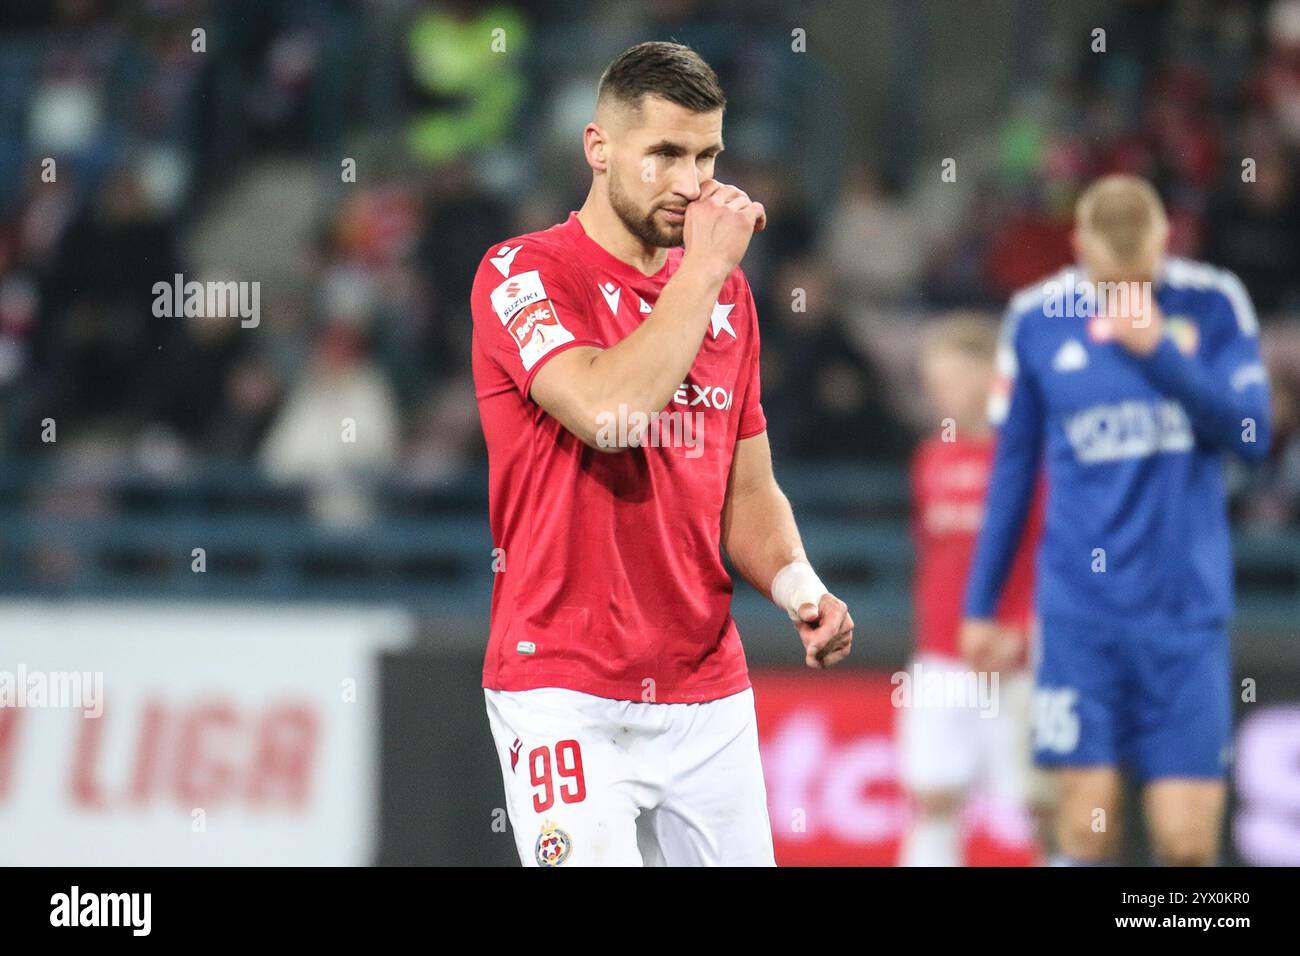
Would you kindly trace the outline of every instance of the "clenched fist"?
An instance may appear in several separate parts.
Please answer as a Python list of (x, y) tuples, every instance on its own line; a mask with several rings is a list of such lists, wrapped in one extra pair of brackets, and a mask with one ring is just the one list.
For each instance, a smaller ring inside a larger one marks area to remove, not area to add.
[(805, 647), (805, 662), (810, 668), (821, 669), (835, 665), (850, 654), (853, 636), (854, 623), (845, 603), (827, 592), (821, 596), (819, 604), (805, 603), (798, 609), (799, 619), (796, 625), (800, 637)]
[(1017, 633), (992, 620), (971, 618), (964, 621), (959, 636), (959, 651), (976, 671), (999, 671), (1014, 667), (1022, 651), (1023, 641)]
[(687, 205), (683, 233), (683, 242), (686, 257), (706, 263), (714, 274), (724, 280), (738, 266), (746, 251), (752, 235), (766, 227), (766, 214), (762, 204), (752, 201), (741, 189), (709, 179), (702, 187), (699, 197)]

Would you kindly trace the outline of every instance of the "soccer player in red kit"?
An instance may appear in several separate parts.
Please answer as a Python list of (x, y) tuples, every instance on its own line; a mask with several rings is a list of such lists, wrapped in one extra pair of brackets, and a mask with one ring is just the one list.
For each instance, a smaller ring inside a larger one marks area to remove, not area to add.
[(631, 47), (612, 62), (600, 80), (594, 120), (584, 128), (583, 144), (593, 183), (583, 207), (558, 226), (494, 244), (481, 262), (472, 292), (474, 380), (490, 466), (490, 523), (505, 566), (496, 577), (483, 685), (519, 856), (525, 865), (771, 865), (774, 861), (749, 677), (730, 603), (732, 584), (720, 557), (723, 547), (738, 571), (794, 620), (809, 667), (829, 667), (848, 655), (854, 626), (845, 604), (829, 594), (807, 562), (790, 506), (774, 480), (759, 391), (759, 332), (753, 297), (739, 265), (752, 235), (766, 225), (763, 206), (712, 176), (722, 144), (724, 97), (713, 71), (685, 45), (655, 42)]
[[(917, 643), (912, 670), (912, 690), (899, 716), (901, 778), (912, 802), (912, 818), (901, 849), (901, 865), (954, 866), (961, 862), (961, 811), (966, 798), (980, 785), (1009, 812), (1018, 813), (1043, 801), (1042, 783), (1032, 766), (1028, 724), (1032, 682), (1025, 668), (1025, 649), (1032, 616), (1032, 555), (1041, 522), (1041, 503), (1036, 506), (1018, 552), (997, 619), (1003, 627), (983, 633), (979, 645), (959, 645), (965, 587), (984, 508), (996, 437), (985, 413), (993, 383), (998, 330), (996, 324), (973, 314), (942, 319), (928, 331), (922, 344), (921, 371), (927, 398), (942, 423), (940, 433), (925, 440), (914, 454), (911, 477), (917, 568), (914, 591)], [(983, 674), (989, 694), (980, 694), (978, 678)], [(926, 693), (939, 687), (959, 693)]]

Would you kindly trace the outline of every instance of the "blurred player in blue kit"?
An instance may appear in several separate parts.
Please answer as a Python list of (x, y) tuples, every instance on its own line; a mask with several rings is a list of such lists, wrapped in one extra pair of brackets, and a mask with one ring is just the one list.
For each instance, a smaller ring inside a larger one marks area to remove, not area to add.
[(1114, 862), (1118, 856), (1121, 768), (1143, 789), (1144, 809), (1156, 859), (1170, 865), (1205, 865), (1217, 862), (1231, 740), (1231, 676), (1226, 626), (1232, 612), (1232, 566), (1222, 452), (1260, 461), (1269, 451), (1269, 383), (1259, 355), (1257, 322), (1248, 294), (1236, 277), (1218, 268), (1166, 255), (1168, 221), (1154, 188), (1133, 176), (1109, 176), (1093, 184), (1079, 199), (1073, 240), (1078, 264), (1014, 296), (1004, 320), (998, 361), (999, 383), (989, 412), (1001, 426), (984, 519), (967, 590), (963, 641), (977, 644), (996, 628), (995, 611), (1028, 513), (1040, 462), (1048, 479), (1044, 533), (1036, 562), (1038, 633), (1035, 649), (1034, 754), (1039, 764), (1053, 771), (1057, 793), (1057, 863), (1094, 865)]

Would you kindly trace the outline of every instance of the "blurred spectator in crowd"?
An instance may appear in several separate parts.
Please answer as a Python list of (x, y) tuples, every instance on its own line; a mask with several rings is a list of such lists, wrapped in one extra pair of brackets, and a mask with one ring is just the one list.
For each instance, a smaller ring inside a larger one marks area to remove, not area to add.
[(423, 4), (407, 32), (407, 81), (413, 114), (408, 127), (408, 142), (415, 156), (430, 163), (438, 163), (501, 143), (512, 128), (525, 90), (520, 56), (528, 41), (526, 22), (512, 5), (505, 3), (482, 4), (469, 0)]
[(1073, 259), (1070, 243), (1070, 220), (1060, 212), (1023, 195), (1017, 200), (1005, 192), (999, 205), (1000, 217), (992, 233), (988, 236), (985, 256), (983, 283), (1000, 300), (1004, 300), (1016, 291), (1047, 276)]
[[(238, 319), (229, 317), (180, 317), (168, 320), (170, 324), (161, 332), (161, 345), (142, 372), (148, 378), (144, 390), (151, 420), (166, 427), (175, 437), (190, 448), (209, 439), (214, 424), (228, 413), (225, 406), (226, 388), (232, 366), (247, 339)], [(226, 281), (226, 277), (212, 277), (217, 281)]]
[(430, 192), (428, 204), (424, 211), (426, 227), (419, 241), (417, 256), (422, 275), (429, 284), (435, 307), (435, 325), (432, 331), (431, 347), (422, 358), (426, 375), (448, 376), (469, 368), (469, 294), (479, 263), (490, 244), (509, 236), (511, 231), (506, 203), (486, 189), (476, 176), (474, 165), (466, 161), (447, 164)]
[(801, 259), (784, 267), (774, 285), (793, 292), (792, 300), (783, 308), (778, 305), (771, 310), (764, 334), (762, 400), (767, 411), (769, 432), (775, 453), (809, 461), (870, 459), (879, 460), (903, 454), (907, 435), (890, 414), (883, 399), (880, 376), (846, 332), (838, 304), (843, 300), (824, 266)]
[[(962, 140), (918, 143), (927, 171), (907, 181), (882, 179), (880, 154), (842, 174), (844, 111), (874, 115), (871, 89), (837, 91), (831, 43), (793, 56), (781, 4), (686, 0), (639, 5), (398, 0), (359, 4), (346, 0), (152, 0), (144, 5), (98, 0), (9, 0), (0, 6), (0, 431), (5, 450), (39, 448), (39, 421), (52, 415), (71, 430), (115, 430), (124, 459), (136, 435), (196, 463), (209, 454), (294, 461), (276, 473), (318, 474), (344, 462), (403, 465), (403, 481), (436, 484), (482, 460), (467, 382), (469, 282), (488, 243), (558, 222), (577, 201), (579, 131), (608, 49), (650, 35), (679, 35), (715, 61), (730, 95), (724, 174), (768, 205), (771, 227), (753, 243), (745, 264), (763, 318), (765, 402), (778, 454), (901, 459), (906, 450), (899, 388), (883, 388), (880, 375), (909, 365), (916, 324), (937, 308), (1003, 307), (1010, 292), (1069, 261), (1069, 217), (1077, 190), (1103, 172), (1126, 169), (1157, 181), (1172, 213), (1176, 249), (1237, 271), (1270, 328), (1300, 308), (1300, 0), (1247, 4), (1112, 4), (1099, 12), (1110, 42), (1104, 57), (1082, 47), (1041, 67), (1027, 62), (1004, 76), (991, 56), (978, 82), (1011, 81), (988, 123), (968, 126)], [(201, 231), (203, 219), (235, 218), (234, 245), (288, 217), (289, 200), (240, 206), (226, 184), (275, 179), (282, 171), (318, 236), (271, 248), (263, 323), (254, 334), (149, 314), (151, 284), (186, 268), (198, 234), (208, 262), (237, 261)], [(335, 437), (354, 391), (383, 409), (382, 453), (326, 442), (295, 451), (286, 420), (324, 409)], [(352, 328), (367, 346), (346, 348), (316, 326)], [(938, 183), (939, 157), (960, 155), (960, 179)], [(339, 184), (339, 155), (356, 155), (357, 181)], [(1289, 488), (1296, 465), (1283, 454), (1276, 488)], [(207, 53), (193, 53), (191, 29), (207, 24)], [(40, 176), (45, 156), (58, 157), (58, 178)], [(1254, 160), (1254, 179), (1242, 179), (1242, 158)], [(866, 135), (893, 135), (882, 121)], [(801, 287), (806, 311), (791, 310)]]
[(282, 385), (270, 362), (259, 356), (249, 356), (232, 362), (221, 398), (221, 412), (212, 423), (209, 434), (213, 452), (224, 459), (237, 461), (252, 460), (270, 424), (280, 398)]
[(344, 128), (350, 81), (354, 79), (345, 49), (360, 32), (360, 12), (346, 0), (280, 0), (276, 2), (244, 4), (238, 11), (230, 10), (216, 29), (218, 41), (233, 48), (244, 80), (238, 104), (253, 140), (272, 148), (294, 147), (336, 151)]
[(1255, 90), (1276, 129), (1280, 132), (1291, 150), (1300, 149), (1300, 0), (1275, 0), (1268, 10), (1265, 28), (1268, 47), (1256, 80)]
[(19, 269), (13, 260), (17, 253), (17, 235), (0, 233), (0, 395), (4, 395), (7, 389), (19, 381), (29, 361), (30, 338), (34, 329), (39, 302), (39, 291), (32, 275), (26, 271)]
[(354, 328), (336, 325), (325, 329), (317, 341), (309, 368), (292, 388), (263, 443), (259, 456), (261, 465), (274, 481), (304, 483), (312, 487), (312, 513), (322, 523), (343, 526), (362, 524), (374, 517), (375, 503), (367, 489), (369, 480), (388, 472), (396, 462), (399, 434), (399, 409), (391, 389), (380, 370), (366, 357), (361, 333)]
[(158, 348), (173, 319), (154, 318), (152, 310), (152, 287), (182, 271), (169, 224), (162, 218), (136, 169), (118, 168), (103, 183), (93, 204), (70, 225), (46, 283), (49, 316), (53, 321), (39, 329), (48, 363), (46, 371), (58, 381), (61, 401), (59, 410), (79, 421), (140, 413), (153, 407), (153, 399), (142, 389), (142, 371), (155, 366)]
[(799, 183), (785, 173), (783, 169), (764, 164), (728, 161), (726, 171), (717, 173), (722, 181), (742, 183), (750, 195), (761, 198), (768, 215), (768, 223), (760, 238), (750, 244), (744, 263), (744, 269), (761, 307), (787, 307), (789, 300), (789, 290), (772, 286), (783, 263), (810, 255), (818, 236), (816, 218), (806, 196), (801, 194)]
[(1297, 292), (1300, 288), (1300, 198), (1297, 194), (1293, 159), (1278, 147), (1268, 147), (1258, 151), (1252, 150), (1253, 174), (1245, 180), (1242, 171), (1228, 177), (1228, 184), (1210, 212), (1205, 231), (1206, 258), (1212, 263), (1233, 270), (1247, 287), (1258, 310), (1267, 316), (1284, 307), (1294, 309), (1300, 306)]
[(1249, 470), (1237, 465), (1233, 473), (1234, 491), (1246, 494), (1240, 517), (1247, 525), (1259, 530), (1269, 531), (1296, 525), (1300, 520), (1300, 372), (1275, 365), (1270, 369), (1272, 416), (1272, 445), (1268, 459), (1262, 466)]
[(439, 336), (444, 307), (437, 286), (440, 270), (420, 269), (418, 262), (420, 246), (428, 232), (418, 191), (396, 179), (385, 178), (375, 185), (349, 191), (320, 239), (313, 277), (327, 321), (361, 322), (371, 335), (374, 359), (383, 365), (402, 402), (413, 403), (431, 378), (441, 379), (453, 363), (443, 361), (449, 350)]
[(986, 263), (991, 241), (991, 233), (996, 224), (1002, 201), (996, 182), (987, 178), (977, 184), (972, 199), (971, 211), (953, 230), (935, 237), (925, 255), (921, 292), (926, 302), (934, 308), (967, 305), (997, 305), (1005, 302), (990, 289), (986, 277)]
[(472, 379), (468, 373), (462, 373), (439, 388), (432, 390), (416, 408), (410, 437), (404, 452), (398, 481), (409, 486), (433, 486), (456, 477), (477, 460), (485, 456)]
[(830, 264), (845, 285), (845, 293), (860, 301), (898, 301), (915, 293), (924, 261), (925, 232), (921, 217), (900, 190), (886, 188), (874, 170), (864, 164), (852, 171), (827, 225), (822, 244)]

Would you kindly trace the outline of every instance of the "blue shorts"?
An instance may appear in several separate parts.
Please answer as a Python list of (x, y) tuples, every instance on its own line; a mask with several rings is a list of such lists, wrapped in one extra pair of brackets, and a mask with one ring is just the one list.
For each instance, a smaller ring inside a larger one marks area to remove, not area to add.
[(1222, 778), (1231, 759), (1231, 676), (1227, 633), (1219, 626), (1172, 630), (1044, 620), (1038, 636), (1034, 712), (1034, 757), (1043, 767), (1126, 766), (1139, 782), (1171, 777)]

